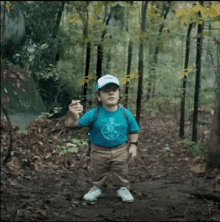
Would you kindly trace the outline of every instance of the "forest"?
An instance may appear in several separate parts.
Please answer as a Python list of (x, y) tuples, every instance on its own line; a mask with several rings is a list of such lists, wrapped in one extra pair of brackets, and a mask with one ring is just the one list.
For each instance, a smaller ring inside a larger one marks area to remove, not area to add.
[[(220, 221), (220, 1), (1, 1), (1, 220), (6, 221), (48, 220), (63, 221), (177, 221)], [(113, 188), (111, 174), (105, 198), (100, 199), (94, 204), (85, 202), (82, 197), (92, 184), (94, 173), (88, 153), (88, 128), (70, 129), (64, 124), (69, 117), (69, 104), (74, 100), (80, 100), (84, 108), (84, 113), (97, 106), (95, 102), (96, 86), (98, 78), (110, 74), (120, 79), (120, 104), (132, 111), (141, 129), (138, 142), (137, 155), (133, 162), (129, 163), (129, 172), (130, 190), (135, 199), (134, 203), (125, 203), (118, 199)]]

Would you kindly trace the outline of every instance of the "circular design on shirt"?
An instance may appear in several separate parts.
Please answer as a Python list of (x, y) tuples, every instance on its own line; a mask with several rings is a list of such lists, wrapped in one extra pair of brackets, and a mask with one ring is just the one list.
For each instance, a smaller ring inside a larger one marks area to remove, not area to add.
[(104, 138), (108, 140), (114, 140), (118, 138), (119, 137), (119, 133), (118, 128), (117, 130), (119, 124), (113, 123), (109, 123), (107, 124), (102, 128), (101, 132)]
[(115, 129), (111, 126), (108, 126), (107, 129), (108, 132), (113, 131)]

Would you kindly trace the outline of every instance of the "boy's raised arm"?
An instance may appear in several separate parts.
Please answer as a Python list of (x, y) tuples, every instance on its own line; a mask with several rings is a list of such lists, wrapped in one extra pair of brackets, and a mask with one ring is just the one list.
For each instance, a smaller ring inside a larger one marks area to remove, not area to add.
[(66, 122), (66, 126), (69, 127), (76, 127), (78, 124), (79, 114), (83, 112), (83, 107), (84, 106), (80, 105), (80, 100), (72, 100), (71, 104), (69, 106), (69, 111), (70, 115), (69, 119)]

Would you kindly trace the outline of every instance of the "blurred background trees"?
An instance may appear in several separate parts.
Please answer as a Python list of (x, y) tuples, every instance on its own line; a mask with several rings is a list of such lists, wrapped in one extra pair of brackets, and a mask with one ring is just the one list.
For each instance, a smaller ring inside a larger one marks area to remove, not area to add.
[[(174, 118), (180, 126), (180, 137), (185, 138), (185, 130), (191, 129), (194, 141), (198, 142), (196, 138), (196, 131), (201, 124), (212, 124), (212, 118), (216, 113), (217, 86), (219, 75), (220, 3), (208, 1), (202, 2), (174, 2), (170, 1), (158, 2), (146, 1), (146, 16), (142, 12), (142, 2), (134, 1), (1, 1), (1, 70), (11, 70), (14, 66), (14, 73), (19, 67), (26, 71), (28, 87), (19, 95), (14, 93), (13, 83), (14, 78), (9, 76), (1, 82), (2, 101), (11, 113), (24, 113), (33, 114), (33, 118), (43, 112), (49, 113), (48, 117), (62, 117), (68, 112), (68, 106), (72, 99), (80, 99), (88, 111), (94, 104), (96, 79), (103, 75), (112, 74), (119, 78), (122, 85), (122, 98), (121, 103), (137, 114), (137, 120), (141, 123), (141, 115), (148, 115)], [(194, 99), (196, 78), (200, 80), (196, 102)], [(200, 55), (200, 62), (198, 63), (197, 53), (198, 47), (202, 49)], [(143, 19), (147, 20), (143, 28)], [(198, 67), (201, 73), (198, 78)], [(8, 102), (10, 97), (12, 102)]]

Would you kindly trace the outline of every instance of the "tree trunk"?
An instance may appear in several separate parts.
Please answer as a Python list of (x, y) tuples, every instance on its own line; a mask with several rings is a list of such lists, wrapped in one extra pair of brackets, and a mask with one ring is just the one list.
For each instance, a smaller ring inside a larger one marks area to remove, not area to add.
[[(86, 80), (87, 79), (89, 74), (90, 63), (91, 51), (91, 44), (88, 40), (87, 42), (86, 53), (86, 62), (85, 75), (84, 75)], [(87, 14), (86, 23), (84, 27), (83, 34), (84, 32), (84, 40), (87, 40), (88, 38), (88, 32), (89, 20), (88, 7), (89, 3), (87, 0), (86, 5), (86, 12)], [(85, 110), (86, 108), (86, 104), (87, 106), (86, 102), (87, 90), (88, 85), (87, 82), (85, 82), (83, 88), (83, 99), (82, 103), (83, 103)]]
[(13, 133), (12, 126), (8, 112), (4, 106), (3, 105), (1, 101), (1, 105), (3, 112), (5, 115), (9, 125), (10, 137), (10, 143), (8, 149), (8, 153), (7, 151), (6, 157), (5, 157), (3, 162), (6, 167), (6, 163), (7, 163), (9, 159), (10, 160), (13, 144)]
[(59, 10), (56, 21), (56, 24), (55, 24), (52, 37), (55, 38), (56, 38), (58, 31), (62, 15), (62, 13), (64, 9), (65, 1), (62, 1), (62, 3)]
[[(128, 53), (128, 57), (127, 72), (127, 78), (129, 77), (131, 69), (132, 53), (132, 42), (133, 41), (129, 40)], [(128, 93), (129, 85), (129, 81), (126, 82), (125, 93), (125, 107), (128, 107)]]
[[(147, 86), (146, 100), (148, 101), (150, 99), (151, 95), (151, 87), (153, 75), (152, 74), (152, 68), (151, 66), (149, 70), (148, 73), (149, 71), (149, 76), (147, 80), (148, 88)], [(148, 63), (150, 67), (152, 63), (153, 65), (154, 48), (151, 44), (149, 48), (149, 53), (148, 58), (149, 56)]]
[[(54, 27), (54, 28), (52, 36), (54, 39), (57, 37), (59, 27), (61, 19), (65, 4), (65, 1), (63, 1), (61, 5), (57, 16), (56, 23)], [(58, 50), (57, 54), (56, 52), (55, 62), (56, 64), (59, 60), (59, 54), (60, 50)]]
[[(157, 63), (157, 59), (159, 51), (159, 48), (157, 44), (156, 46), (153, 58), (153, 66), (151, 67), (150, 76), (148, 84), (147, 95), (147, 100), (151, 99), (150, 98), (151, 91), (152, 89), (152, 84), (153, 86), (152, 98), (153, 96), (154, 98), (155, 91), (156, 81), (155, 68)], [(161, 16), (165, 20), (169, 12), (170, 6), (170, 2), (169, 5), (166, 9), (162, 11)], [(164, 24), (161, 24), (159, 31), (159, 36), (161, 36), (163, 28), (164, 28)], [(153, 81), (153, 84), (152, 83)]]
[(97, 51), (97, 69), (96, 67), (97, 79), (99, 79), (101, 77), (102, 73), (102, 66), (103, 52), (103, 48), (102, 44), (98, 44)]
[[(85, 78), (87, 78), (89, 74), (90, 61), (91, 53), (90, 54), (91, 50), (91, 45), (89, 41), (87, 43), (86, 59), (86, 65), (85, 74)], [(83, 93), (83, 103), (86, 109), (86, 101), (87, 89), (88, 85), (86, 81), (84, 84)]]
[(111, 74), (111, 46), (110, 46), (107, 57), (107, 60), (106, 69), (109, 74)]
[[(102, 33), (101, 39), (101, 43), (99, 45), (98, 43), (97, 50), (97, 66), (96, 71), (97, 79), (99, 79), (101, 77), (102, 73), (102, 67), (103, 51), (103, 47), (102, 43), (104, 39), (104, 37), (107, 31), (106, 30), (105, 28)], [(108, 25), (111, 18), (112, 12), (113, 11), (111, 11), (107, 19), (106, 19), (105, 23), (106, 27)]]
[(3, 8), (4, 6), (3, 11), (4, 9), (3, 14), (3, 19), (2, 28), (1, 32), (2, 30), (1, 35), (1, 55), (3, 59), (4, 51), (4, 47), (5, 49), (4, 43), (4, 39), (5, 35), (4, 37), (5, 29), (5, 20), (6, 14), (5, 16), (6, 12), (6, 1), (4, 1), (4, 5)]
[[(193, 121), (192, 136), (192, 141), (196, 142), (196, 144), (198, 139), (197, 136), (197, 128), (198, 114), (199, 96), (200, 84), (201, 66), (202, 47), (202, 42), (203, 24), (198, 24), (197, 44), (197, 48), (196, 65), (196, 79), (195, 86), (194, 103)], [(202, 5), (203, 5), (203, 1), (199, 3)], [(199, 16), (201, 16), (201, 14), (199, 11)]]
[[(140, 124), (141, 105), (142, 90), (143, 76), (143, 40), (141, 36), (140, 39), (140, 43), (139, 56), (138, 73), (139, 77), (138, 78), (138, 90), (137, 99), (136, 108), (137, 106), (136, 113), (136, 119), (139, 124)], [(147, 7), (148, 5), (148, 1), (143, 1), (142, 4), (141, 22), (141, 30), (144, 34), (145, 30), (146, 18)]]
[(206, 164), (207, 164), (207, 167), (220, 167), (220, 65), (219, 61), (220, 49), (220, 44), (218, 44), (217, 53), (217, 67), (216, 76), (217, 80), (216, 97), (216, 105), (214, 113), (213, 121), (210, 139), (210, 146), (208, 152), (208, 156)]
[[(185, 115), (185, 100), (186, 86), (187, 76), (185, 75), (183, 79), (182, 95), (181, 102), (181, 110), (180, 127), (180, 131), (179, 135), (181, 139), (184, 139), (184, 131)], [(193, 24), (194, 23), (190, 23), (187, 32), (186, 43), (185, 60), (184, 70), (188, 69), (188, 65), (190, 49), (190, 36)]]
[(220, 77), (219, 79), (217, 88), (216, 101), (216, 105), (214, 114), (212, 127), (210, 139), (210, 144), (207, 161), (207, 167), (220, 167)]

